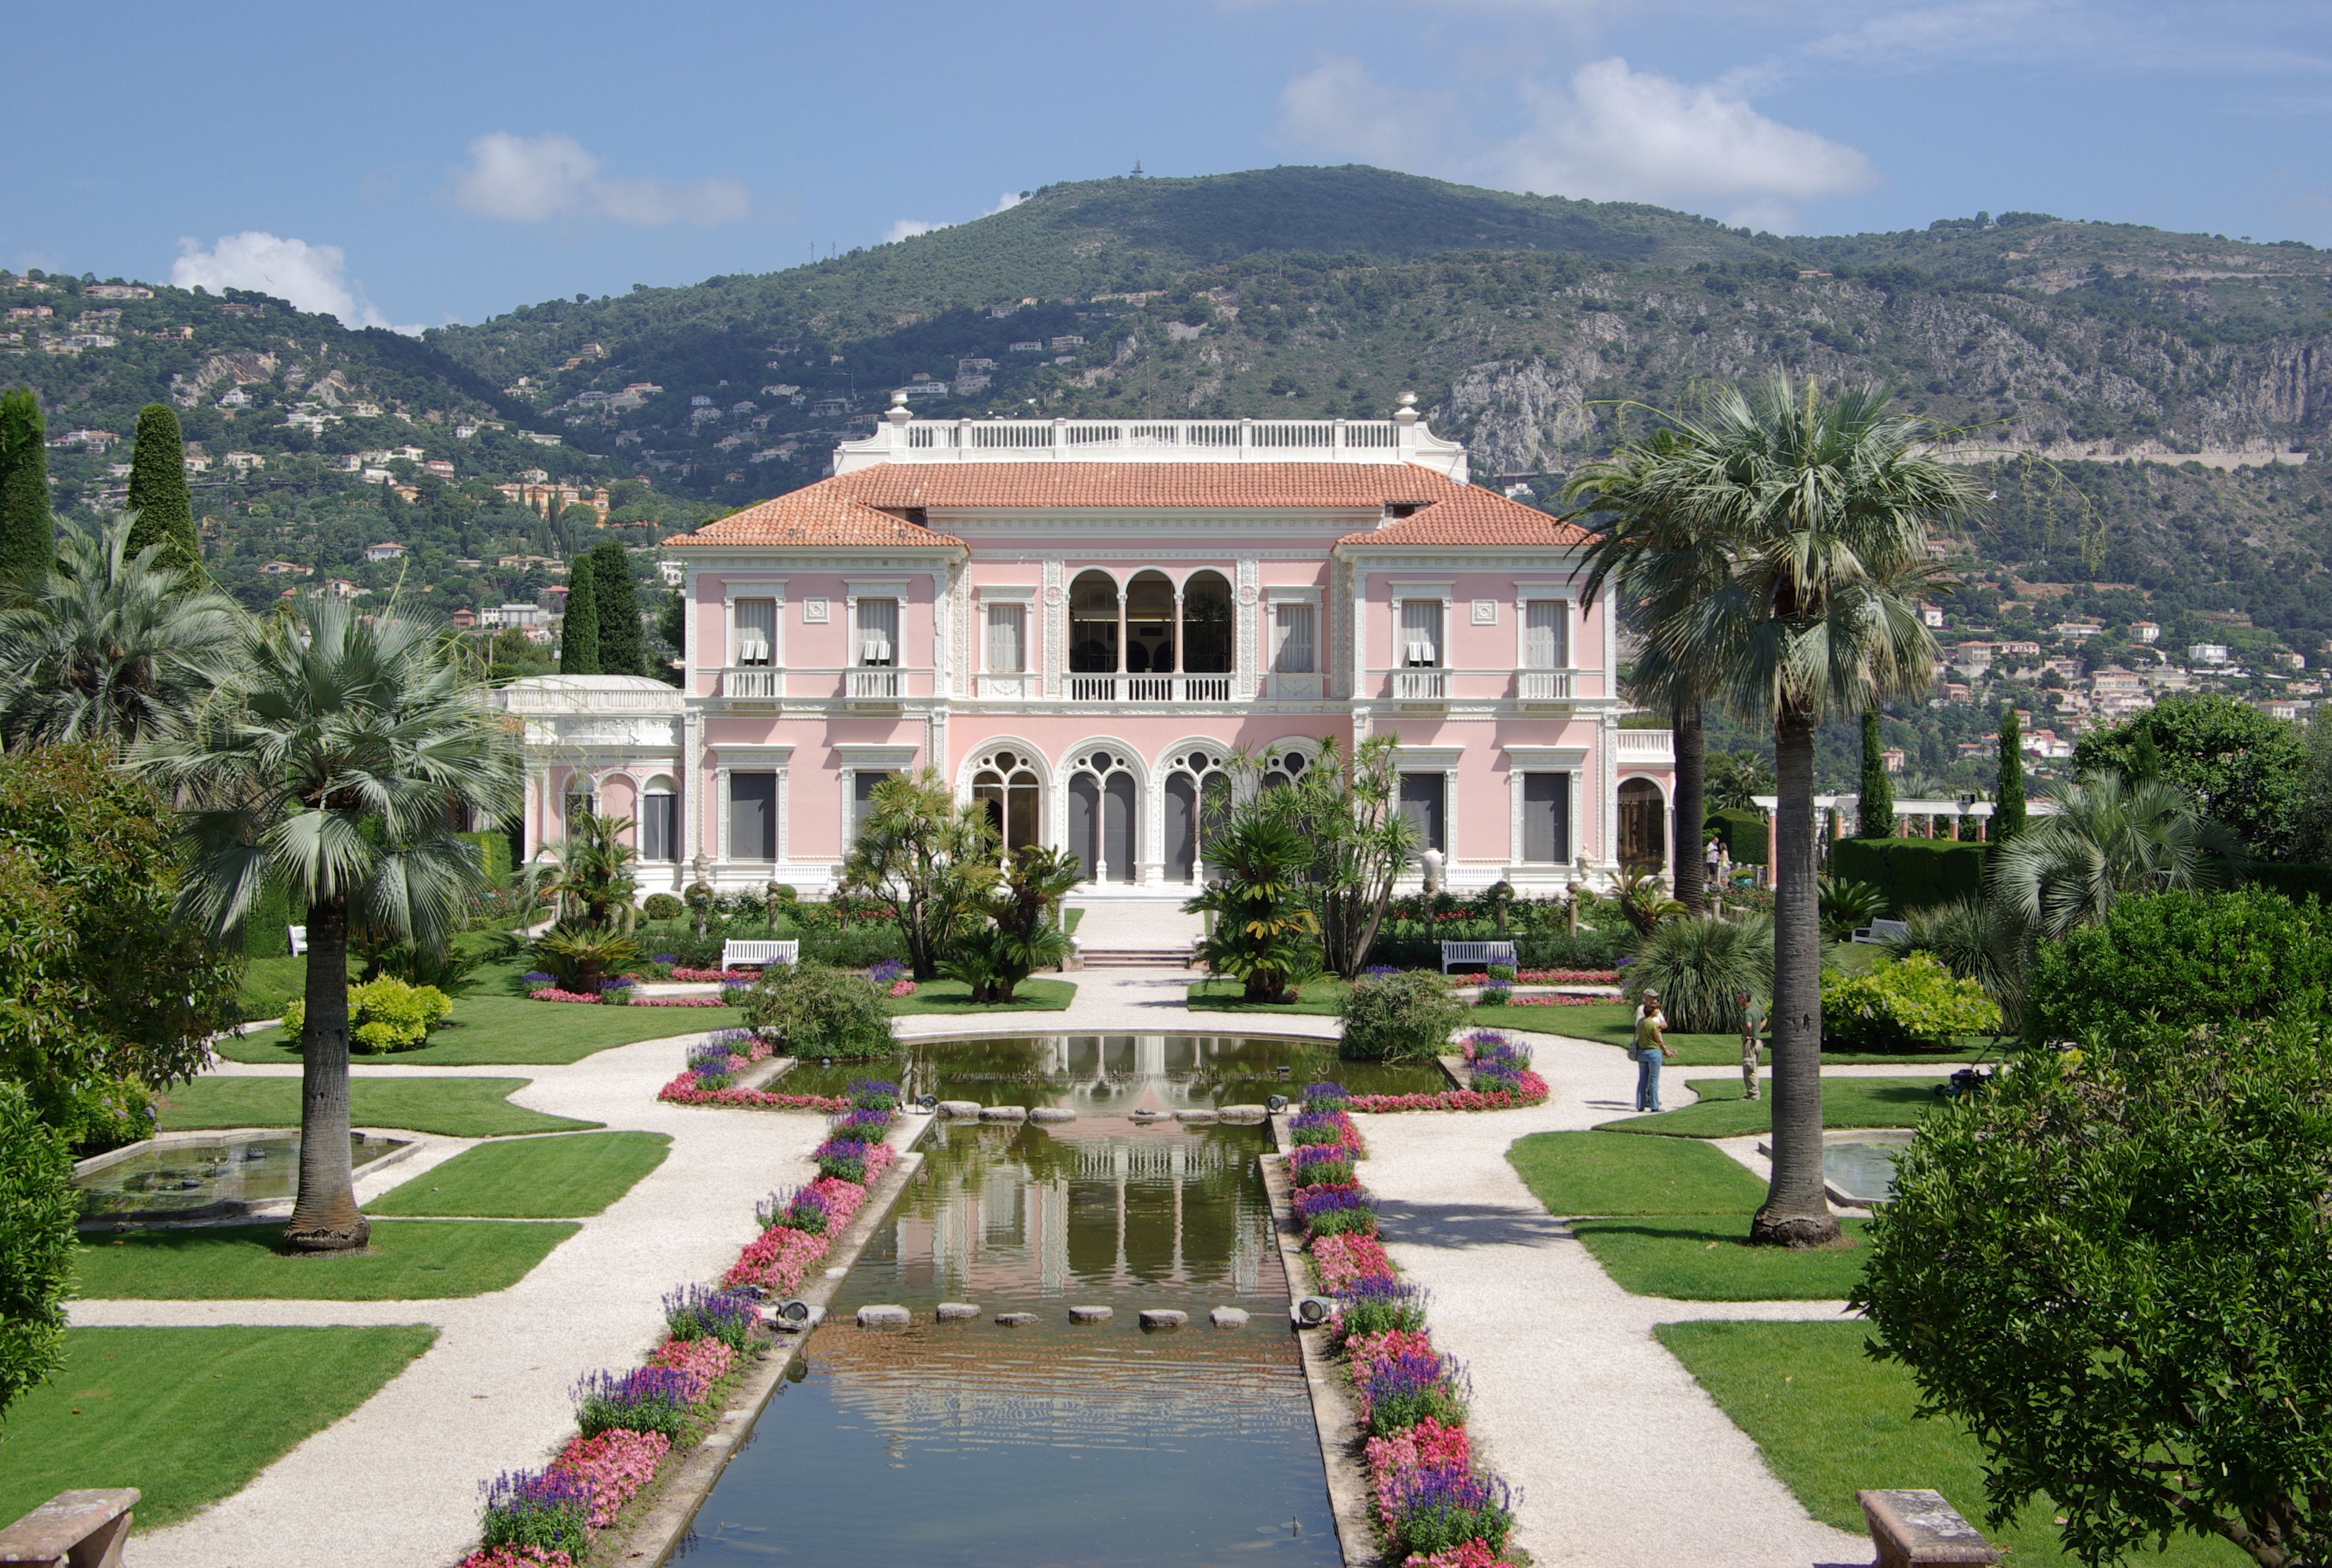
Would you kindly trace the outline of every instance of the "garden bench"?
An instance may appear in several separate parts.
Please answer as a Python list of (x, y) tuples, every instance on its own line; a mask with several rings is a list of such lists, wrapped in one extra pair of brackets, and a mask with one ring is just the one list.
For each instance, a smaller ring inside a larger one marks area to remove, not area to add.
[(303, 956), (308, 949), (307, 929), (303, 924), (287, 926), (289, 944), (292, 956)]
[(1852, 942), (1859, 943), (1880, 943), (1891, 937), (1907, 937), (1908, 933), (1907, 922), (1875, 918), (1868, 926), (1857, 929), (1852, 935)]
[(0, 1531), (0, 1563), (63, 1564), (72, 1568), (121, 1568), (121, 1544), (131, 1525), (131, 1510), (141, 1496), (139, 1488), (68, 1490), (52, 1497)]
[(722, 944), (722, 969), (726, 970), (745, 966), (793, 965), (798, 962), (798, 940), (773, 941), (753, 941), (728, 940)]
[(1518, 963), (1515, 944), (1510, 941), (1446, 941), (1439, 943), (1442, 970), (1447, 975), (1453, 964), (1463, 963), (1473, 969), (1482, 969), (1494, 962), (1515, 967)]
[(2003, 1556), (1936, 1491), (1927, 1489), (1863, 1490), (1857, 1493), (1878, 1552), (1876, 1568), (1910, 1568), (1916, 1564), (1995, 1564)]

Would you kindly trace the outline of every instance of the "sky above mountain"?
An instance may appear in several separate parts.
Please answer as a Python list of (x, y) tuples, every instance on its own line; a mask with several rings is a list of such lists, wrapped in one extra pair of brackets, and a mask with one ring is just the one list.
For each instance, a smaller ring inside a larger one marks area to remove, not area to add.
[(523, 301), (775, 269), (996, 211), (1040, 184), (1128, 172), (1194, 175), (1276, 164), (1361, 162), (1514, 191), (1656, 203), (1782, 234), (1922, 227), (1934, 218), (2021, 209), (2332, 247), (2332, 8), (2307, 0), (1224, 0), (1128, 7), (1022, 3), (626, 6), (581, 0), (567, 5), (137, 8), (102, 16), (54, 6), (20, 13), (10, 29), (21, 156), (0, 212), (0, 265), (263, 289), (363, 326), (474, 321)]

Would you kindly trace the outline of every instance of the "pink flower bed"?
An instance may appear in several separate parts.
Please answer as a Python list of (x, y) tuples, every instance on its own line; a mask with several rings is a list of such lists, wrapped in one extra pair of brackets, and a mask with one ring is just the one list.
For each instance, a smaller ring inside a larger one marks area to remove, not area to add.
[(888, 993), (892, 998), (903, 998), (916, 994), (916, 982), (911, 980), (901, 980), (894, 982), (891, 987)]
[(564, 990), (555, 987), (544, 987), (529, 992), (529, 999), (532, 1000), (599, 1006), (600, 997)]
[(571, 1440), (548, 1468), (578, 1476), (591, 1487), (590, 1527), (598, 1531), (612, 1524), (621, 1508), (654, 1478), (659, 1465), (671, 1449), (671, 1439), (661, 1433), (644, 1433), (617, 1429)]
[(657, 1092), (657, 1100), (677, 1104), (735, 1107), (815, 1111), (830, 1114), (849, 1109), (846, 1097), (807, 1095), (785, 1095), (755, 1088), (733, 1087), (710, 1090), (700, 1087), (700, 1075), (693, 1070), (684, 1070)]
[[(1515, 984), (1617, 984), (1620, 977), (1616, 970), (1517, 970)], [(1490, 983), (1486, 970), (1451, 977), (1453, 984), (1460, 986), (1478, 986)]]
[(827, 1238), (781, 1226), (771, 1228), (744, 1248), (738, 1262), (729, 1269), (721, 1281), (724, 1289), (756, 1284), (781, 1295), (794, 1294), (809, 1267), (826, 1257), (830, 1248)]
[[(1380, 1524), (1389, 1534), (1394, 1522), (1392, 1504), (1395, 1485), (1401, 1477), (1429, 1466), (1470, 1467), (1470, 1442), (1464, 1427), (1449, 1427), (1429, 1416), (1406, 1431), (1391, 1437), (1367, 1439), (1363, 1458)], [(1495, 1563), (1495, 1558), (1484, 1555), (1483, 1563)], [(1428, 1560), (1412, 1555), (1411, 1563)], [(1448, 1555), (1437, 1554), (1436, 1562)], [(1424, 1335), (1410, 1336), (1422, 1341)]]
[(1448, 1551), (1428, 1554), (1413, 1554), (1404, 1560), (1403, 1568), (1498, 1568), (1499, 1559), (1485, 1542), (1473, 1539)]
[(692, 997), (662, 997), (655, 998), (640, 997), (628, 1005), (638, 1007), (694, 1008), (716, 1008), (732, 1005), (724, 998)]
[(1572, 1007), (1596, 1005), (1609, 1005), (1618, 999), (1606, 997), (1563, 995), (1559, 994), (1524, 997), (1509, 997), (1505, 1005), (1512, 1007)]
[(702, 970), (674, 967), (669, 973), (674, 981), (695, 983), (731, 982), (751, 983), (761, 979), (761, 971), (752, 970)]
[(712, 1384), (732, 1369), (735, 1353), (729, 1345), (719, 1340), (707, 1338), (695, 1340), (668, 1340), (647, 1358), (646, 1365), (670, 1368), (682, 1372), (688, 1381), (686, 1396), (691, 1403), (702, 1402)]
[(489, 1551), (476, 1552), (463, 1560), (457, 1568), (575, 1568), (575, 1560), (565, 1552), (531, 1547), (506, 1547)]
[(1393, 1278), (1394, 1269), (1381, 1243), (1372, 1237), (1349, 1234), (1315, 1238), (1309, 1250), (1323, 1293), (1335, 1296), (1359, 1279), (1371, 1277)]
[(1388, 1113), (1419, 1111), (1485, 1111), (1527, 1107), (1544, 1103), (1548, 1096), (1548, 1086), (1541, 1076), (1526, 1069), (1520, 1076), (1521, 1094), (1505, 1091), (1448, 1090), (1434, 1094), (1354, 1095), (1348, 1102), (1354, 1110), (1366, 1113)]

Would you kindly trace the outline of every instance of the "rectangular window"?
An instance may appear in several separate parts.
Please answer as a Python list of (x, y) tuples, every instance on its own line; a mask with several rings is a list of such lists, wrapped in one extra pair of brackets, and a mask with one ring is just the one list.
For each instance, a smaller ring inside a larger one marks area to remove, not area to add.
[(854, 779), (850, 838), (854, 844), (869, 810), (873, 793), (877, 786), (896, 776), (893, 771), (880, 770), (861, 770), (855, 772)]
[(1411, 668), (1438, 668), (1442, 663), (1443, 604), (1437, 600), (1407, 600), (1401, 605), (1400, 665)]
[(773, 663), (776, 618), (774, 598), (740, 598), (734, 602), (736, 663), (741, 666), (770, 666)]
[(1525, 603), (1524, 667), (1544, 670), (1568, 668), (1568, 604), (1563, 600), (1534, 599)]
[(1401, 815), (1416, 826), (1419, 834), (1419, 851), (1430, 848), (1448, 852), (1445, 832), (1445, 776), (1439, 772), (1425, 773), (1404, 773), (1400, 776), (1400, 808)]
[(858, 664), (865, 667), (894, 667), (897, 662), (899, 607), (897, 599), (860, 599), (857, 606), (858, 635)]
[(673, 793), (649, 793), (643, 797), (638, 834), (641, 857), (645, 861), (668, 862), (677, 859), (678, 827), (678, 798)]
[(1026, 627), (1027, 607), (1017, 604), (990, 604), (987, 608), (988, 638), (987, 668), (990, 674), (1021, 674), (1027, 670)]
[(1279, 674), (1308, 674), (1315, 672), (1315, 607), (1308, 604), (1283, 604), (1276, 607), (1273, 671)]
[(1565, 772), (1528, 772), (1524, 775), (1523, 823), (1523, 861), (1534, 864), (1562, 864), (1570, 861), (1570, 809), (1571, 775)]
[(777, 775), (773, 772), (732, 772), (730, 776), (730, 856), (732, 860), (776, 861), (777, 856)]

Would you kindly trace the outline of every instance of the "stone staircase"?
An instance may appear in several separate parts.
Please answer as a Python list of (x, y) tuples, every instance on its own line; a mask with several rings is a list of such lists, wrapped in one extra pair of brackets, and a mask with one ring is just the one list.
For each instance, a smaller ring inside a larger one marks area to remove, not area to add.
[(1080, 949), (1081, 966), (1089, 969), (1112, 968), (1164, 968), (1178, 969), (1187, 967), (1190, 958), (1190, 950), (1187, 944), (1180, 947), (1134, 947), (1131, 946), (1084, 947)]

